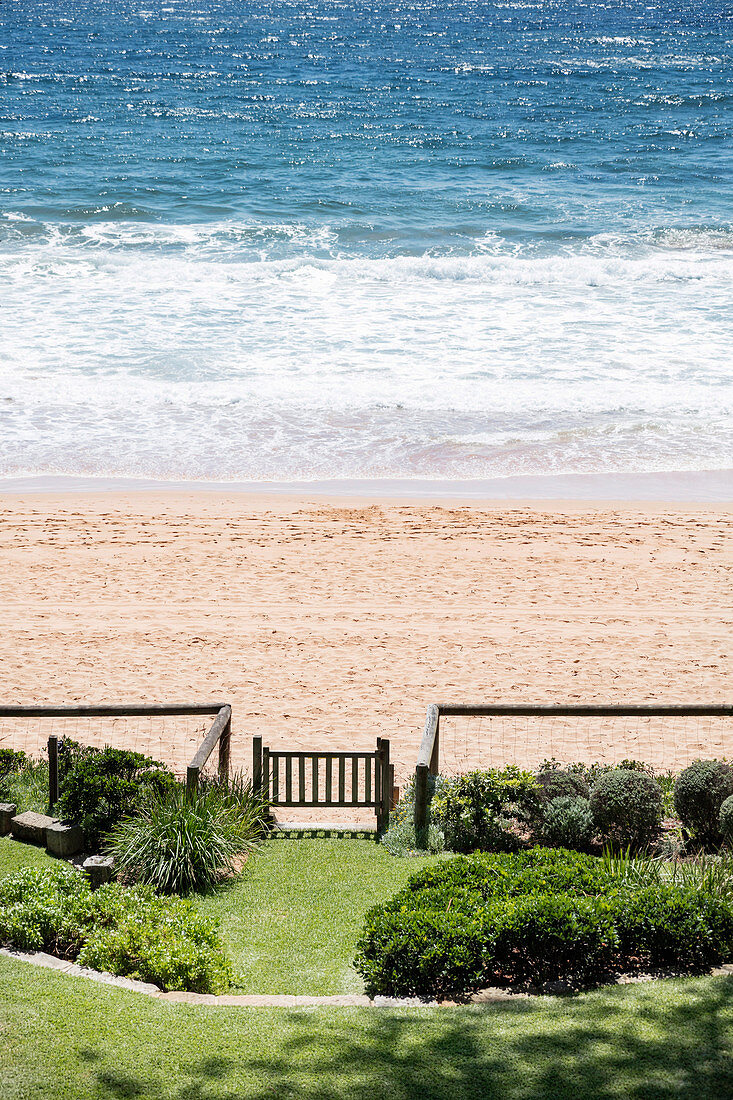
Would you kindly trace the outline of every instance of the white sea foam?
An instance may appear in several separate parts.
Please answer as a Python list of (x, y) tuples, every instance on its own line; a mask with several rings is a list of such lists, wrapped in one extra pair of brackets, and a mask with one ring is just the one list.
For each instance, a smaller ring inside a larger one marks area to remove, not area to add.
[[(602, 234), (547, 255), (509, 252), (504, 241), (488, 237), (472, 256), (338, 257), (335, 229), (222, 225), (172, 227), (141, 223), (93, 222), (76, 231), (39, 226), (39, 234), (6, 238), (0, 254), (4, 277), (0, 365), (0, 475), (41, 472), (168, 477), (264, 479), (379, 476), (470, 477), (523, 473), (725, 468), (733, 455), (733, 387), (730, 374), (732, 258), (724, 231), (699, 228), (651, 233), (633, 240)], [(266, 258), (277, 235), (297, 241), (302, 255), (276, 260), (251, 258), (251, 241)]]

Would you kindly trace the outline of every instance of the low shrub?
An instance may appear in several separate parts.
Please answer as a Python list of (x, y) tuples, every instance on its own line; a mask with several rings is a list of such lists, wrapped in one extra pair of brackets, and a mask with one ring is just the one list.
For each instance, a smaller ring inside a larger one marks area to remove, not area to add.
[(674, 801), (676, 812), (689, 835), (704, 848), (713, 848), (722, 842), (719, 817), (723, 802), (733, 794), (733, 767), (719, 760), (697, 760), (677, 777), (674, 792)]
[(426, 841), (427, 847), (418, 847), (414, 826), (414, 779), (407, 783), (400, 801), (390, 814), (388, 827), (380, 841), (391, 855), (401, 857), (411, 856), (422, 852), (438, 853), (444, 850), (445, 840), (443, 830), (435, 821), (434, 805), (438, 805), (451, 781), (439, 776), (428, 776), (428, 828)]
[(509, 899), (489, 918), (495, 929), (493, 958), (487, 958), (487, 969), (495, 973), (504, 981), (534, 984), (559, 979), (583, 982), (598, 979), (611, 969), (619, 941), (611, 914), (599, 899), (592, 897), (576, 897), (554, 893), (520, 896)]
[(162, 893), (182, 894), (210, 889), (231, 873), (234, 859), (250, 851), (261, 838), (265, 829), (265, 807), (249, 788), (240, 785), (234, 793), (229, 787), (213, 786), (190, 797), (181, 785), (150, 792), (146, 801), (139, 805), (134, 816), (123, 819), (109, 833), (106, 848), (113, 857), (118, 877), (126, 881), (146, 883)]
[(97, 847), (102, 839), (123, 817), (134, 812), (152, 790), (158, 792), (177, 786), (176, 778), (163, 765), (141, 754), (108, 746), (101, 750), (88, 748), (75, 752), (70, 749), (70, 758), (65, 765), (56, 812), (66, 822), (80, 825), (84, 831), (87, 843), (91, 847)]
[(450, 781), (443, 792), (432, 799), (433, 820), (442, 828), (447, 848), (456, 852), (465, 853), (476, 851), (515, 851), (520, 848), (536, 810), (538, 786), (534, 775), (515, 766), (508, 766), (502, 769), (469, 772)]
[(28, 759), (27, 755), (21, 751), (17, 751), (7, 748), (0, 748), (0, 782), (9, 773), (18, 771), (27, 763)]
[(589, 798), (580, 796), (555, 797), (544, 807), (536, 828), (538, 839), (552, 847), (561, 847), (583, 851), (588, 849), (593, 839), (595, 828)]
[(644, 771), (627, 768), (618, 768), (601, 775), (594, 785), (590, 800), (590, 805), (596, 830), (602, 841), (615, 848), (644, 848), (656, 840), (661, 830), (662, 812), (662, 792), (655, 779)]
[(66, 865), (51, 869), (26, 869), (0, 879), (0, 945), (23, 950), (43, 950), (97, 969), (154, 983), (164, 988), (216, 993), (227, 989), (232, 971), (219, 941), (216, 925), (196, 912), (192, 905), (183, 899), (158, 897), (148, 886), (127, 889), (113, 882), (92, 893), (84, 874)]
[(647, 966), (696, 970), (733, 957), (733, 907), (728, 888), (718, 890), (715, 878), (701, 872), (687, 882), (660, 881), (646, 860), (632, 870), (629, 857), (600, 859), (579, 853), (538, 848), (517, 854), (482, 854), (446, 861), (418, 873), (392, 899), (368, 912), (355, 963), (370, 993), (432, 997), (460, 996), (490, 984), (532, 984), (558, 979), (589, 984), (612, 973)]
[(721, 806), (719, 814), (719, 829), (725, 843), (729, 846), (733, 845), (733, 796), (728, 796), (724, 801)]
[(590, 791), (588, 779), (582, 772), (568, 768), (545, 766), (539, 770), (536, 777), (540, 799), (542, 803), (547, 803), (556, 799), (566, 797), (577, 797), (588, 798)]

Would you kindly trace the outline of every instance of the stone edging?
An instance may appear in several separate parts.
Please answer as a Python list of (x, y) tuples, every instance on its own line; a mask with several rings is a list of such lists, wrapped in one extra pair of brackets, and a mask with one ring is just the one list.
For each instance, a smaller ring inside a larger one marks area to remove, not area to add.
[[(456, 1002), (423, 1001), (418, 998), (395, 998), (380, 996), (371, 999), (365, 994), (350, 994), (321, 996), (299, 995), (216, 995), (179, 991), (164, 992), (153, 984), (94, 970), (43, 952), (25, 953), (0, 947), (0, 955), (34, 965), (56, 970), (68, 975), (82, 977), (99, 983), (122, 988), (167, 1002), (226, 1007), (276, 1008), (345, 1007), (395, 1008), (436, 1008), (459, 1007)], [(531, 993), (521, 992), (515, 993), (502, 989), (492, 988), (474, 994), (465, 1005), (486, 1005), (533, 997)], [(616, 984), (634, 984), (655, 980), (653, 975), (621, 976)], [(733, 976), (733, 964), (727, 964), (707, 972), (709, 976)]]

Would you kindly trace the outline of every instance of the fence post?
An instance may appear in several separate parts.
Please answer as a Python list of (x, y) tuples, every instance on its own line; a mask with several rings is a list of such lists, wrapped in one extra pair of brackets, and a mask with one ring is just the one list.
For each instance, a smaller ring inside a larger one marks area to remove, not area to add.
[(427, 820), (428, 798), (428, 764), (417, 764), (415, 774), (414, 824), (417, 848), (427, 849)]
[(230, 755), (231, 731), (231, 724), (232, 720), (231, 711), (227, 722), (220, 736), (219, 742), (218, 759), (218, 774), (220, 782), (226, 784), (229, 777)]
[(53, 814), (54, 808), (59, 796), (58, 767), (58, 736), (49, 736), (47, 745), (49, 761), (49, 814)]
[(435, 719), (435, 729), (432, 752), (430, 759), (429, 768), (430, 774), (434, 776), (439, 773), (439, 754), (440, 732), (440, 711), (436, 707), (437, 713)]
[(198, 787), (200, 768), (194, 765), (189, 765), (187, 768), (187, 777), (186, 788), (188, 796), (192, 797), (197, 793)]
[(252, 778), (253, 790), (255, 794), (261, 794), (262, 784), (262, 736), (254, 736), (252, 740)]
[(390, 744), (388, 739), (377, 738), (377, 773), (379, 778), (376, 801), (377, 835), (379, 836), (388, 826), (391, 803), (391, 779), (390, 756)]
[(269, 809), (270, 803), (270, 770), (269, 747), (262, 747), (262, 766), (260, 786), (260, 792), (264, 797), (265, 804)]

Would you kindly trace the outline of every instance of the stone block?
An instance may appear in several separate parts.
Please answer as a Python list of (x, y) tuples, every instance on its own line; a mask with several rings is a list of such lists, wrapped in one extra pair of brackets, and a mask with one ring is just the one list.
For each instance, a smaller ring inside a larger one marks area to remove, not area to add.
[(49, 854), (64, 858), (71, 857), (84, 849), (84, 833), (80, 826), (62, 824), (58, 821), (54, 821), (46, 828), (46, 843)]
[(82, 866), (85, 872), (88, 876), (91, 888), (95, 889), (112, 879), (113, 875), (113, 858), (99, 855), (87, 857)]
[(11, 825), (12, 819), (16, 814), (17, 808), (15, 804), (5, 803), (0, 803), (0, 836), (8, 834), (11, 830)]
[(46, 846), (46, 831), (49, 825), (53, 824), (55, 819), (47, 815), (28, 811), (12, 818), (11, 825), (11, 831), (14, 839), (42, 846)]

